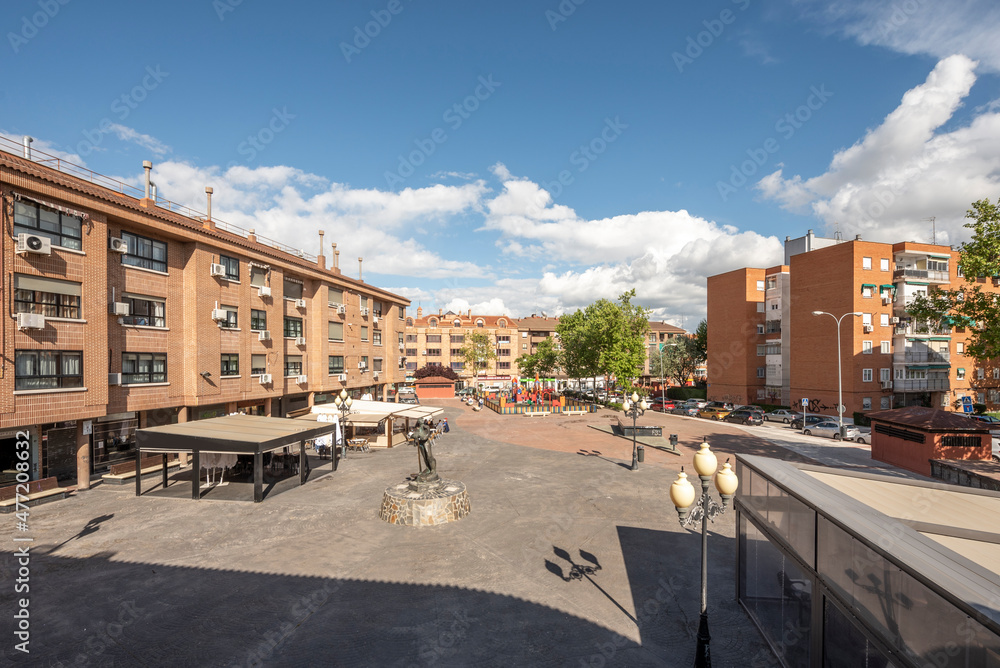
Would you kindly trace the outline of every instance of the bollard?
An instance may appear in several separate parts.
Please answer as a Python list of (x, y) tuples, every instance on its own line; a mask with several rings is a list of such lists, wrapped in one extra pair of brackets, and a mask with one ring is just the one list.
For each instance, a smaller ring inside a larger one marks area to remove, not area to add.
[(671, 448), (675, 449), (676, 450), (678, 443), (678, 438), (677, 434), (671, 434), (669, 438), (669, 440)]

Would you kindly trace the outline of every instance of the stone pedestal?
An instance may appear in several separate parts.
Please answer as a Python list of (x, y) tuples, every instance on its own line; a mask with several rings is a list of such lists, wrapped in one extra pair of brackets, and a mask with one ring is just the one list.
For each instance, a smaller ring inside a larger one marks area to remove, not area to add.
[(431, 483), (413, 482), (404, 482), (390, 486), (385, 491), (379, 517), (386, 522), (411, 526), (431, 526), (460, 520), (471, 512), (470, 502), (464, 482), (441, 479)]

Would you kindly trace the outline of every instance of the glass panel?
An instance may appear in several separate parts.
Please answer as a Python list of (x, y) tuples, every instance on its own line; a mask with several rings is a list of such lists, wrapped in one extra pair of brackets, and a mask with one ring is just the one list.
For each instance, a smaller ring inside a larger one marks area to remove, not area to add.
[(824, 598), (823, 668), (835, 668), (861, 666), (868, 668), (886, 668), (892, 665), (868, 640), (858, 627), (829, 599)]
[(328, 339), (336, 341), (343, 341), (343, 323), (339, 322), (329, 322), (329, 326)]
[(59, 214), (58, 212), (42, 209), (41, 208), (39, 224), (41, 229), (52, 232), (60, 232), (59, 218)]
[(252, 286), (265, 286), (266, 270), (255, 266), (250, 268), (250, 282)]
[(62, 232), (64, 235), (73, 237), (77, 239), (81, 237), (81, 219), (73, 216), (63, 215), (62, 220)]
[(14, 219), (15, 223), (33, 227), (37, 227), (37, 208), (19, 201), (16, 201), (14, 211)]
[(291, 281), (285, 280), (283, 285), (284, 297), (291, 299), (298, 299), (302, 298), (303, 284), (297, 283)]

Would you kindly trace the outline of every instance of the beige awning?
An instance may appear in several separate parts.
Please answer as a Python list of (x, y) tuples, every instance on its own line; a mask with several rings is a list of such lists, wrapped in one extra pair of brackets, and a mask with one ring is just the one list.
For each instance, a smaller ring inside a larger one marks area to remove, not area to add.
[[(356, 426), (376, 426), (387, 418), (429, 418), (439, 415), (445, 409), (438, 407), (377, 401), (359, 400), (352, 401), (350, 414), (346, 418), (349, 423)], [(311, 415), (302, 417), (311, 417), (318, 414), (325, 414), (340, 415), (341, 411), (332, 403), (313, 406), (310, 410)]]

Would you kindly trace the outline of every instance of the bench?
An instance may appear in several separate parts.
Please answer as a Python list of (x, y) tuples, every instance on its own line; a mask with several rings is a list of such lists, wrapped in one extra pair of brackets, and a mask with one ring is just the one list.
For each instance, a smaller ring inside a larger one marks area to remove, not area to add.
[(585, 415), (589, 410), (581, 408), (576, 408), (570, 409), (568, 408), (564, 410), (563, 409), (562, 414), (567, 415)]
[[(102, 475), (102, 479), (105, 483), (113, 485), (123, 485), (133, 480), (136, 475), (136, 465), (133, 459), (109, 466), (109, 473)], [(142, 459), (141, 468), (141, 475), (145, 477), (162, 471), (162, 455), (151, 455)], [(181, 466), (175, 454), (170, 456), (174, 458), (168, 461), (168, 469)]]
[(545, 416), (550, 415), (550, 411), (546, 410), (535, 410), (533, 411), (526, 411), (522, 414), (529, 417), (538, 416)]
[[(19, 486), (21, 494), (20, 498), (22, 507), (35, 505), (65, 498), (69, 488), (60, 487), (56, 476), (17, 485), (0, 488), (0, 513), (13, 513), (17, 508)], [(27, 486), (28, 495), (24, 495), (24, 486)]]

